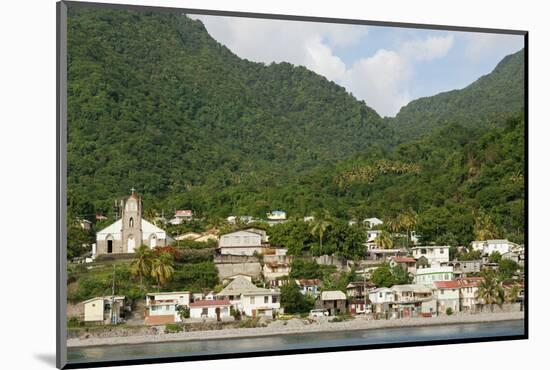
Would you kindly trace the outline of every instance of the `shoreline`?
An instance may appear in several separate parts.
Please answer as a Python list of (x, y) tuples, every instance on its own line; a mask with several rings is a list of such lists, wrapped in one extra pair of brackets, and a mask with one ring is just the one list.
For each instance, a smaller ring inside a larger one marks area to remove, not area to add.
[(307, 324), (301, 319), (293, 319), (286, 321), (273, 321), (268, 327), (256, 328), (223, 329), (217, 330), (185, 332), (165, 334), (111, 337), (103, 338), (71, 338), (67, 340), (67, 348), (75, 348), (114, 345), (197, 341), (278, 336), (283, 335), (364, 330), (391, 328), (438, 326), (457, 324), (469, 324), (500, 321), (523, 320), (525, 316), (524, 312), (461, 314), (450, 316), (443, 316), (428, 318), (415, 318), (380, 320), (367, 320), (361, 316), (352, 320), (334, 323), (324, 321), (319, 323)]

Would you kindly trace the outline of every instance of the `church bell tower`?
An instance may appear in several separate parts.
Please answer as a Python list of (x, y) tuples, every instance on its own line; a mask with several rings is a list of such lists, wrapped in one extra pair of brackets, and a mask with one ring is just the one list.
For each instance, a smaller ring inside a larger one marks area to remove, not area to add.
[(141, 198), (135, 194), (135, 189), (131, 188), (131, 194), (127, 199), (122, 202), (122, 227), (121, 231), (122, 241), (122, 247), (123, 253), (134, 253), (134, 250), (142, 244), (142, 227), (141, 223), (142, 219), (142, 205)]

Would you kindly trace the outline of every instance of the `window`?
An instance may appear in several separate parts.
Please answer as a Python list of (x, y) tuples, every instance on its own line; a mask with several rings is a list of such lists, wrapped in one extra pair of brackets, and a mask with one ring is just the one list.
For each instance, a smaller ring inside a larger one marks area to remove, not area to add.
[(170, 311), (170, 306), (168, 305), (166, 305), (165, 308), (166, 311)]
[(255, 297), (250, 297), (250, 304), (255, 304)]
[(272, 303), (277, 303), (277, 297), (276, 296), (272, 296)]
[(153, 311), (157, 311), (157, 306), (152, 306), (151, 309)]
[(134, 227), (134, 220), (135, 219), (131, 218), (129, 220), (129, 227), (132, 228)]
[(442, 247), (440, 250), (440, 254), (444, 254), (444, 250)]
[(203, 316), (207, 316), (208, 314), (208, 308), (202, 308), (202, 310), (201, 315)]
[(264, 303), (266, 303), (267, 304), (269, 300), (268, 297), (269, 296), (264, 296)]

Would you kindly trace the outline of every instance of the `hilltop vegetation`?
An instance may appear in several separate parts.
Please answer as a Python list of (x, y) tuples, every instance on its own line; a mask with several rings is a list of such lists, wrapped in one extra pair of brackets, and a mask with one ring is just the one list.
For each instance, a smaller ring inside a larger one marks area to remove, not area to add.
[[(417, 230), (426, 242), (467, 243), (479, 235), (505, 237), (517, 242), (523, 242), (524, 170), (523, 51), (505, 58), (494, 71), (466, 88), (411, 102), (393, 119), (383, 119), (363, 102), (359, 102), (343, 88), (302, 67), (285, 63), (266, 65), (241, 59), (209, 36), (201, 22), (177, 15), (101, 9), (70, 9), (68, 39), (68, 118), (69, 122), (68, 159), (69, 218), (91, 218), (98, 212), (112, 217), (113, 200), (127, 195), (132, 186), (143, 196), (145, 209), (170, 212), (177, 208), (193, 209), (196, 215), (212, 225), (228, 215), (250, 215), (262, 218), (271, 209), (283, 209), (296, 218), (327, 210), (340, 222), (374, 216), (389, 220), (410, 209), (418, 215)], [(341, 233), (341, 238), (327, 241), (326, 250), (339, 250), (344, 255), (355, 255), (357, 232)], [(306, 233), (301, 224), (288, 232)], [(276, 237), (284, 240), (287, 230)], [(291, 246), (298, 251), (304, 244)]]
[(502, 127), (507, 119), (523, 110), (524, 106), (524, 49), (504, 58), (490, 74), (483, 76), (465, 88), (442, 93), (429, 97), (414, 100), (400, 110), (394, 119), (388, 120), (388, 124), (394, 128), (400, 141), (410, 141), (421, 137), (446, 124), (459, 124), (470, 128), (481, 127), (479, 128)]

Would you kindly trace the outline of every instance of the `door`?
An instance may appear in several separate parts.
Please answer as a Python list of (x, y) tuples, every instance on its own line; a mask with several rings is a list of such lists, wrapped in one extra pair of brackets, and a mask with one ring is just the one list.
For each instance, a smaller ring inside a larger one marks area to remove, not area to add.
[(221, 321), (221, 311), (220, 307), (217, 307), (215, 310), (217, 321)]
[(133, 236), (131, 234), (128, 238), (127, 245), (127, 253), (134, 253), (135, 245), (135, 240)]

